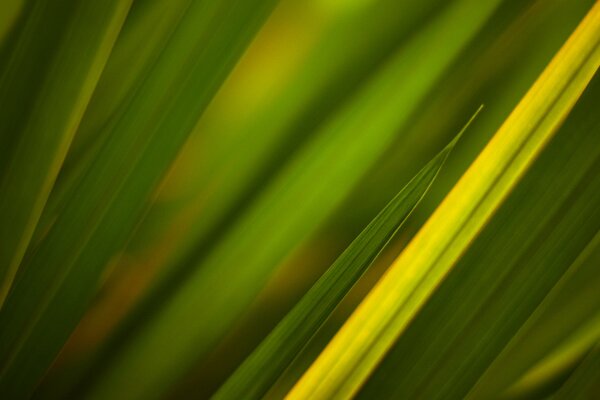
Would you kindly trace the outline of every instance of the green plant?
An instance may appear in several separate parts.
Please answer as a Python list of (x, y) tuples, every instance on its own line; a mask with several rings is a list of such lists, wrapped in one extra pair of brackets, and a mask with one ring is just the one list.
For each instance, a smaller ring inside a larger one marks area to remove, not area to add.
[[(93, 1), (7, 0), (0, 7), (0, 397), (5, 398), (282, 398), (546, 398), (593, 398), (598, 395), (598, 345), (600, 338), (600, 173), (600, 77), (600, 4), (593, 1), (426, 0), (417, 2), (310, 0), (143, 0)], [(484, 104), (458, 136), (457, 131)]]

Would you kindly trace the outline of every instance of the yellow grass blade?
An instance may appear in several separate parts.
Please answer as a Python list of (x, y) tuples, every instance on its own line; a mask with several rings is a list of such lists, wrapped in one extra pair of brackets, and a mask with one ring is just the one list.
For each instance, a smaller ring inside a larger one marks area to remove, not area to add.
[(596, 3), (563, 47), (440, 206), (310, 368), (288, 395), (289, 399), (349, 398), (355, 393), (422, 306), (487, 222), (566, 117), (600, 65), (600, 3)]

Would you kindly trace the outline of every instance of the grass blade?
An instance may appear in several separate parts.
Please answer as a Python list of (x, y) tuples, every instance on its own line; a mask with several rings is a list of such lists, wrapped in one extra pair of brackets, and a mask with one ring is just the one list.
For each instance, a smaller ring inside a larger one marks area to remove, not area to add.
[(600, 178), (595, 172), (600, 162), (600, 120), (593, 113), (600, 95), (600, 80), (597, 75), (589, 85), (560, 130), (476, 239), (391, 349), (360, 392), (359, 397), (368, 397), (378, 393), (409, 398), (419, 395), (428, 398), (463, 398), (539, 305), (566, 271), (571, 267), (600, 228), (599, 196)]
[(10, 397), (27, 396), (55, 357), (83, 314), (89, 301), (94, 295), (105, 266), (123, 247), (145, 208), (147, 199), (153, 192), (208, 103), (276, 2), (266, 0), (250, 4), (244, 1), (233, 1), (226, 4), (218, 1), (200, 1), (191, 3), (161, 55), (144, 77), (144, 82), (127, 105), (127, 111), (115, 122), (105, 127), (107, 138), (65, 205), (66, 212), (61, 213), (36, 250), (30, 254), (20, 276), (0, 313), (0, 391)]
[(3, 303), (22, 259), (67, 151), (128, 11), (131, 1), (112, 0), (98, 4), (82, 1), (70, 1), (59, 7), (49, 1), (40, 1), (29, 5), (21, 29), (0, 77), (0, 103), (3, 109), (0, 119), (2, 139), (4, 158), (1, 163), (4, 169), (0, 178), (0, 305)]
[[(315, 138), (305, 145), (255, 201), (224, 237), (185, 279), (169, 291), (156, 294), (138, 313), (139, 318), (133, 318), (121, 328), (117, 338), (102, 352), (109, 355), (92, 374), (91, 398), (112, 397), (128, 389), (130, 396), (137, 397), (163, 390), (181, 375), (199, 358), (207, 354), (227, 332), (261, 290), (279, 263), (329, 215), (384, 151), (434, 84), (494, 10), (497, 3), (465, 0), (443, 12), (399, 51), (359, 92), (321, 128)], [(150, 383), (133, 387), (129, 377), (140, 374), (151, 376)], [(468, 23), (455, 19), (464, 13), (469, 15)], [(174, 326), (179, 340), (172, 341)], [(445, 43), (442, 53), (439, 49), (440, 41)]]
[(487, 146), (417, 235), (309, 370), (289, 394), (289, 399), (308, 398), (350, 397), (356, 392), (443, 279), (490, 218), (568, 114), (596, 71), (600, 60), (600, 4), (596, 4)]
[[(101, 76), (72, 143), (64, 163), (40, 220), (39, 225), (32, 240), (35, 245), (49, 228), (73, 193), (86, 170), (93, 161), (107, 136), (105, 126), (117, 121), (127, 109), (127, 102), (132, 100), (136, 92), (141, 86), (149, 70), (165, 48), (166, 44), (189, 6), (190, 0), (174, 0), (167, 3), (157, 0), (145, 0), (134, 2)], [(130, 54), (136, 54), (134, 61)]]
[(215, 395), (213, 399), (261, 398), (299, 352), (386, 245), (397, 231), (428, 190), (455, 144), (454, 140), (418, 173), (372, 221), (303, 297), (269, 335), (228, 380)]

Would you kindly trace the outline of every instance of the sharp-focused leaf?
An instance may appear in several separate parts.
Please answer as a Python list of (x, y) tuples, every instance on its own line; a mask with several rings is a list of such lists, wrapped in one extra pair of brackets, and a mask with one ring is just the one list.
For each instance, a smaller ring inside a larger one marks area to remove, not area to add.
[(6, 297), (72, 139), (131, 4), (131, 0), (112, 0), (96, 4), (86, 1), (70, 1), (57, 5), (50, 1), (40, 1), (28, 4), (14, 40), (7, 52), (0, 75), (0, 148), (0, 306)]
[[(124, 395), (135, 398), (163, 391), (198, 359), (212, 349), (257, 295), (280, 262), (326, 218), (384, 151), (425, 95), (493, 11), (497, 3), (465, 0), (448, 8), (408, 43), (338, 112), (319, 130), (314, 139), (307, 143), (256, 200), (230, 231), (170, 296), (158, 297), (138, 313), (138, 317), (121, 329), (121, 337), (104, 353), (111, 354), (92, 375), (96, 378), (91, 390), (92, 399)], [(146, 382), (136, 382), (133, 376), (147, 376)], [(456, 19), (466, 13), (469, 17), (467, 22)]]
[[(14, 399), (274, 398), (489, 399), (595, 398), (598, 391), (598, 341), (600, 337), (600, 123), (600, 5), (597, 0), (423, 0), (415, 2), (392, 0), (1, 0), (0, 5), (0, 398)], [(484, 102), (487, 111), (470, 126), (468, 135), (435, 156), (461, 127), (467, 114)], [(396, 191), (432, 159), (399, 195)]]
[[(56, 355), (76, 325), (93, 295), (106, 264), (124, 245), (145, 207), (146, 201), (166, 171), (202, 112), (274, 4), (271, 0), (257, 2), (233, 1), (226, 4), (218, 1), (202, 1), (192, 2), (158, 58), (147, 72), (143, 82), (127, 105), (127, 110), (105, 128), (106, 139), (54, 223), (38, 247), (30, 253), (0, 313), (0, 391), (8, 396), (19, 397), (29, 393)], [(82, 1), (87, 9), (94, 2)], [(52, 80), (53, 86), (62, 83)], [(101, 21), (96, 14), (94, 22)]]
[[(289, 394), (289, 398), (329, 398), (333, 396), (345, 398), (355, 394), (459, 259), (520, 179), (568, 114), (594, 74), (600, 61), (600, 4), (596, 4), (487, 146), (416, 236), (305, 375)], [(443, 393), (444, 384), (430, 382), (431, 393)]]
[(600, 121), (590, 110), (595, 109), (599, 95), (600, 79), (595, 77), (561, 129), (494, 216), (390, 350), (359, 394), (359, 398), (383, 396), (409, 397), (420, 396), (435, 399), (464, 398), (481, 376), (565, 272), (575, 261), (600, 229), (599, 194), (600, 180), (596, 173), (600, 160)]
[(418, 173), (371, 222), (330, 267), (269, 335), (228, 380), (215, 395), (213, 399), (261, 398), (305, 345), (390, 240), (426, 193), (455, 144), (454, 140)]
[(387, 187), (392, 171), (405, 171), (410, 168), (411, 157), (418, 159), (421, 147), (430, 148), (441, 145), (453, 130), (462, 123), (463, 115), (483, 101), (486, 105), (486, 112), (482, 114), (472, 128), (472, 132), (460, 146), (461, 155), (444, 169), (444, 179), (432, 191), (418, 211), (418, 218), (423, 221), (430, 215), (501, 125), (565, 41), (592, 5), (594, 0), (548, 2), (543, 0), (530, 2), (504, 2), (477, 38), (460, 58), (447, 78), (438, 84), (423, 108), (431, 112), (418, 113), (414, 124), (412, 145), (408, 148), (400, 143), (388, 159), (383, 171), (374, 173), (366, 188), (359, 189), (369, 193), (377, 193)]

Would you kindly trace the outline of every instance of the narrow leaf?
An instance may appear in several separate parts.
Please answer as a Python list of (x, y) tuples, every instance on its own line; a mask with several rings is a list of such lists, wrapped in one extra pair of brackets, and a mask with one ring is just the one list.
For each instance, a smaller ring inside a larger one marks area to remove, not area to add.
[[(126, 391), (133, 398), (163, 390), (212, 349), (225, 336), (236, 320), (256, 297), (285, 257), (319, 227), (384, 152), (437, 81), (494, 10), (498, 3), (463, 0), (443, 11), (407, 43), (337, 112), (320, 128), (313, 139), (300, 149), (285, 167), (259, 195), (219, 242), (196, 265), (194, 270), (170, 289), (156, 292), (119, 331), (114, 342), (101, 352), (108, 355), (91, 374), (91, 398), (113, 397)], [(142, 375), (149, 377), (146, 382), (132, 385), (133, 377)], [(469, 14), (468, 23), (456, 16)], [(172, 340), (175, 330), (178, 340)]]
[(434, 180), (453, 147), (456, 141), (452, 142), (424, 167), (390, 202), (371, 222), (312, 287), (260, 345), (235, 372), (215, 395), (215, 399), (261, 398), (310, 339), (390, 240), (426, 193)]
[(563, 125), (482, 231), (478, 235), (385, 356), (359, 393), (358, 398), (386, 397), (411, 398), (422, 396), (428, 399), (464, 398), (510, 341), (595, 236), (600, 228), (600, 176), (597, 172), (600, 161), (600, 119), (594, 114), (600, 94), (600, 77), (596, 76), (590, 83)]
[(131, 1), (110, 0), (99, 3), (84, 1), (70, 1), (58, 6), (51, 1), (39, 1), (28, 5), (23, 24), (0, 76), (0, 145), (4, 146), (0, 152), (4, 157), (0, 164), (5, 170), (0, 172), (0, 304), (4, 302), (70, 144), (128, 11)]
[[(122, 115), (104, 128), (106, 137), (94, 160), (88, 167), (63, 208), (69, 212), (61, 212), (38, 247), (28, 255), (27, 260), (0, 313), (0, 392), (10, 397), (20, 397), (29, 394), (72, 332), (95, 293), (106, 265), (123, 247), (146, 207), (146, 201), (154, 191), (205, 108), (274, 5), (276, 0), (265, 0), (251, 3), (244, 1), (227, 2), (203, 1), (191, 2), (165, 47), (146, 74), (143, 83), (136, 91)], [(81, 1), (91, 8), (95, 2)], [(60, 81), (53, 81), (53, 85), (60, 85)]]
[[(191, 0), (174, 0), (167, 3), (159, 0), (147, 0), (134, 2), (108, 60), (81, 121), (55, 185), (40, 219), (38, 230), (34, 234), (33, 243), (40, 242), (38, 236), (45, 234), (77, 187), (79, 181), (100, 150), (103, 143), (107, 138), (108, 129), (102, 129), (107, 125), (114, 124), (128, 108), (127, 103), (132, 100), (136, 92), (141, 86), (151, 67), (165, 49), (166, 43), (177, 27)], [(130, 54), (136, 54), (133, 59)]]
[(600, 60), (600, 4), (596, 3), (580, 25), (486, 147), (421, 230), (359, 307), (317, 360), (289, 394), (289, 399), (312, 398), (350, 397), (356, 392), (457, 261), (519, 180), (567, 115), (596, 71)]

